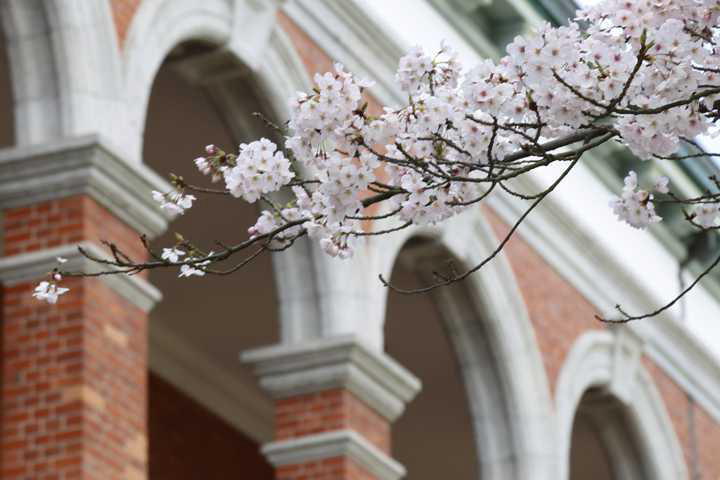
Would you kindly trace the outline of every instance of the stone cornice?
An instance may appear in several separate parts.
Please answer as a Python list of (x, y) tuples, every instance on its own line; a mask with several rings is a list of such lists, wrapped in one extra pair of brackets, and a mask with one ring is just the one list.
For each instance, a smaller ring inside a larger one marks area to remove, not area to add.
[(78, 194), (87, 194), (137, 231), (155, 237), (164, 231), (171, 217), (161, 210), (151, 196), (151, 190), (167, 191), (171, 189), (169, 184), (143, 164), (132, 164), (126, 161), (96, 135), (88, 135), (79, 137), (67, 138), (45, 144), (17, 147), (0, 151), (0, 209), (19, 207)]
[(274, 397), (281, 398), (335, 388), (345, 388), (386, 418), (392, 421), (401, 414), (405, 406), (417, 393), (421, 387), (420, 381), (408, 371), (382, 352), (377, 352), (362, 344), (355, 336), (342, 336), (308, 342), (304, 342), (300, 345), (279, 345), (245, 352), (240, 356), (244, 362), (254, 364), (262, 386)]
[(306, 436), (299, 438), (273, 442), (263, 446), (262, 452), (274, 466), (292, 465), (312, 460), (318, 460), (344, 456), (349, 458), (379, 480), (398, 480), (406, 474), (405, 468), (352, 430), (340, 430)]
[[(62, 265), (64, 270), (84, 273), (96, 272), (100, 270), (98, 265), (80, 254), (76, 245), (62, 245), (57, 247), (0, 258), (0, 282), (5, 285), (12, 285), (41, 279), (58, 266), (57, 257), (65, 257), (68, 261)], [(113, 290), (145, 312), (150, 311), (157, 302), (161, 300), (162, 296), (159, 290), (141, 277), (134, 275), (116, 274), (99, 277)], [(101, 258), (108, 256), (97, 245), (88, 242), (84, 242), (80, 244), (89, 254)]]

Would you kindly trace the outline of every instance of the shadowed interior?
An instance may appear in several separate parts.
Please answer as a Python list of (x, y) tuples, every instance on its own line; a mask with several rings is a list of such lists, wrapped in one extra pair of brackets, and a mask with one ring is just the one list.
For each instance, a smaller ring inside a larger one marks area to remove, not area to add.
[(646, 471), (644, 458), (629, 414), (620, 402), (602, 389), (590, 389), (583, 396), (579, 404), (574, 421), (571, 440), (570, 465), (570, 480), (622, 480), (627, 478), (638, 479), (648, 479), (652, 478)]
[[(11, 80), (11, 75), (5, 35), (1, 33), (2, 29), (0, 29), (0, 148), (12, 146), (15, 144), (14, 105)], [(2, 18), (0, 15), (0, 24), (2, 24)]]
[[(270, 256), (265, 255), (231, 276), (214, 276), (178, 278), (176, 269), (153, 270), (149, 280), (162, 291), (164, 298), (151, 314), (151, 332), (165, 348), (189, 363), (188, 372), (174, 373), (174, 378), (159, 378), (150, 382), (150, 405), (156, 405), (152, 396), (160, 394), (153, 386), (165, 382), (180, 393), (206, 405), (206, 390), (189, 387), (200, 381), (211, 384), (240, 409), (248, 405), (244, 415), (252, 418), (254, 427), (240, 433), (256, 446), (240, 463), (230, 448), (225, 450), (225, 460), (217, 458), (204, 468), (224, 473), (222, 478), (246, 478), (233, 466), (259, 464), (248, 471), (261, 471), (268, 466), (257, 451), (259, 444), (269, 439), (272, 431), (272, 403), (260, 389), (253, 373), (238, 360), (239, 352), (249, 348), (276, 343), (279, 335), (275, 293)], [(191, 184), (222, 188), (221, 184), (210, 185), (209, 179), (199, 174), (193, 162), (194, 158), (203, 155), (205, 144), (213, 143), (227, 151), (236, 151), (243, 132), (231, 132), (222, 114), (225, 106), (213, 101), (214, 85), (191, 85), (176, 67), (191, 56), (204, 53), (208, 48), (202, 45), (182, 45), (170, 56), (157, 75), (149, 104), (145, 132), (144, 161), (162, 176), (171, 172), (182, 176)], [(152, 243), (156, 250), (174, 245), (176, 231), (207, 251), (219, 248), (217, 242), (229, 245), (247, 239), (247, 228), (255, 223), (258, 209), (239, 200), (222, 196), (196, 194), (198, 200), (191, 210), (173, 221), (165, 234)], [(161, 442), (172, 423), (155, 422), (151, 417), (150, 452), (162, 451), (154, 442)], [(230, 80), (244, 96), (239, 100), (252, 107), (258, 104), (251, 86), (244, 87), (242, 77)], [(198, 436), (177, 445), (192, 458), (195, 447), (202, 447), (205, 438)], [(154, 458), (150, 456), (151, 471), (162, 477), (163, 466), (158, 464), (168, 457)], [(158, 364), (160, 354), (151, 340), (150, 368)], [(201, 414), (195, 409), (187, 411), (187, 415)], [(164, 415), (157, 410), (151, 410), (151, 415)], [(224, 420), (235, 421), (232, 414)]]
[[(468, 405), (467, 396), (456, 355), (444, 327), (444, 322), (431, 295), (403, 295), (391, 291), (389, 295), (385, 328), (386, 352), (422, 381), (422, 389), (415, 399), (408, 404), (405, 411), (392, 426), (392, 456), (405, 466), (408, 472), (407, 478), (413, 480), (462, 479), (479, 479), (475, 450), (473, 423)], [(420, 279), (401, 258), (396, 264), (392, 276), (392, 282), (405, 286), (419, 286)]]

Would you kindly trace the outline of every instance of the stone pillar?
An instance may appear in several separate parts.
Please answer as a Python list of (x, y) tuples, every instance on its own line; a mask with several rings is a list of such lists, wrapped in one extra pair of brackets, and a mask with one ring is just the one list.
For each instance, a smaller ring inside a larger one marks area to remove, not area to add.
[(262, 451), (276, 470), (276, 480), (320, 479), (347, 480), (394, 480), (404, 477), (405, 469), (390, 456), (390, 440), (391, 424), (420, 389), (419, 380), (386, 355), (366, 346), (353, 336), (344, 336), (306, 342), (295, 345), (281, 345), (245, 352), (242, 356), (243, 360), (254, 365), (262, 386), (275, 400), (275, 440), (263, 446)]
[(150, 190), (167, 188), (167, 184), (142, 165), (131, 165), (112, 153), (94, 136), (57, 141), (51, 145), (21, 147), (0, 152), (0, 207), (2, 211), (3, 255), (0, 259), (0, 281), (2, 285), (0, 344), (2, 354), (1, 477), (6, 480), (49, 479), (145, 479), (147, 475), (147, 313), (160, 298), (160, 293), (140, 276), (117, 276), (67, 279), (62, 284), (72, 289), (53, 306), (30, 297), (35, 284), (57, 265), (57, 256), (67, 257), (66, 270), (96, 271), (98, 267), (80, 255), (75, 247), (80, 243), (94, 253), (103, 255), (99, 240), (109, 239), (138, 259), (146, 256), (136, 234), (156, 235), (165, 228), (167, 221), (152, 203)]

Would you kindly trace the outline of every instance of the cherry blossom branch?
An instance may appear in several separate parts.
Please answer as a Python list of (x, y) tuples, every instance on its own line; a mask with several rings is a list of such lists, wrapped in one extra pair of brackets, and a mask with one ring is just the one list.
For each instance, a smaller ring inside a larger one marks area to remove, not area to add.
[(507, 243), (525, 219), (540, 203), (549, 193), (553, 191), (579, 161), (581, 155), (578, 156), (562, 173), (525, 211), (512, 226), (509, 231), (495, 249), (483, 260), (473, 267), (458, 275), (454, 275), (439, 282), (424, 287), (413, 289), (403, 289), (393, 285), (380, 274), (377, 276), (384, 286), (396, 292), (406, 294), (412, 294), (427, 293), (440, 287), (449, 285), (464, 280), (472, 274), (478, 271), (497, 256), (504, 248)]
[[(565, 177), (585, 153), (614, 138), (642, 159), (692, 160), (708, 154), (692, 139), (720, 123), (720, 54), (717, 49), (719, 11), (700, 3), (684, 0), (669, 3), (660, 15), (654, 10), (637, 9), (632, 2), (606, 0), (600, 5), (581, 12), (577, 21), (562, 27), (543, 25), (533, 34), (515, 38), (500, 61), (483, 61), (470, 71), (463, 71), (456, 53), (445, 44), (432, 56), (415, 47), (400, 59), (396, 78), (399, 87), (407, 96), (407, 104), (373, 116), (363, 95), (372, 82), (360, 80), (337, 64), (334, 71), (315, 75), (313, 89), (290, 99), (290, 119), (282, 125), (256, 114), (282, 140), (279, 145), (265, 138), (241, 145), (236, 153), (227, 153), (212, 144), (194, 162), (201, 173), (224, 185), (218, 188), (189, 184), (180, 176), (171, 176), (173, 191), (151, 193), (162, 208), (179, 215), (190, 209), (198, 196), (223, 195), (264, 206), (257, 222), (248, 229), (249, 238), (233, 245), (215, 244), (216, 251), (206, 251), (179, 235), (175, 244), (156, 252), (140, 237), (149, 258), (138, 262), (108, 241), (109, 257), (97, 258), (82, 250), (82, 254), (106, 270), (91, 275), (132, 274), (156, 268), (178, 268), (180, 276), (226, 275), (241, 269), (264, 253), (279, 253), (292, 247), (297, 239), (307, 236), (330, 255), (348, 259), (363, 238), (387, 236), (413, 225), (436, 225), (484, 200), (497, 188), (530, 204), (492, 253), (466, 272), (436, 273), (437, 283), (405, 293), (419, 293), (465, 279), (499, 254), (522, 222)], [(621, 194), (610, 205), (619, 220), (640, 229), (663, 220), (655, 211), (655, 202), (689, 208), (684, 214), (691, 227), (710, 232), (720, 228), (720, 181), (710, 176), (714, 190), (687, 199), (670, 192), (668, 178), (660, 177), (652, 189), (643, 188), (632, 170), (625, 178)], [(533, 194), (514, 190), (512, 180), (562, 161), (564, 171), (549, 188)], [(85, 276), (57, 268), (33, 295), (53, 303), (68, 290), (57, 286), (64, 276)], [(699, 152), (677, 154), (679, 141), (693, 145)], [(372, 221), (393, 220), (390, 227), (377, 228)], [(229, 268), (214, 266), (239, 256)]]
[(664, 312), (672, 307), (682, 298), (688, 293), (707, 275), (720, 264), (720, 254), (713, 262), (694, 279), (694, 281), (685, 288), (669, 302), (651, 312), (639, 315), (629, 315), (618, 303), (615, 308), (621, 316), (621, 318), (611, 319), (595, 315), (596, 319), (604, 323), (615, 324), (621, 324), (654, 317)]

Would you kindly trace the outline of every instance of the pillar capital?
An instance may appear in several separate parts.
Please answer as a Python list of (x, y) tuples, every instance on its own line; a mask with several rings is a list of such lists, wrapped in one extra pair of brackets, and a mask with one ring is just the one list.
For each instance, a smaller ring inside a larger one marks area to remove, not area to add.
[(278, 345), (245, 352), (241, 355), (243, 361), (254, 365), (262, 387), (275, 398), (285, 398), (334, 389), (346, 389), (389, 421), (394, 421), (403, 411), (405, 406), (420, 391), (421, 383), (415, 376), (387, 355), (366, 345), (357, 336), (349, 335), (304, 342), (294, 345)]
[(101, 136), (89, 135), (59, 139), (48, 143), (16, 147), (0, 151), (0, 210), (16, 209), (49, 201), (79, 195), (87, 195), (137, 232), (154, 237), (164, 232), (171, 217), (167, 212), (161, 210), (150, 194), (152, 190), (167, 191), (172, 188), (168, 182), (141, 163), (129, 162), (116, 152)]
[(276, 469), (276, 478), (286, 480), (327, 476), (343, 480), (357, 479), (396, 480), (405, 476), (405, 468), (390, 457), (390, 432), (391, 424), (420, 390), (420, 380), (388, 356), (366, 345), (357, 336), (339, 336), (288, 345), (277, 345), (245, 352), (241, 357), (243, 361), (254, 365), (262, 386), (275, 400), (275, 441), (264, 445), (263, 452)]
[(352, 467), (343, 462), (355, 464), (378, 480), (398, 480), (406, 474), (405, 468), (369, 442), (361, 435), (351, 429), (345, 429), (304, 436), (299, 438), (273, 442), (266, 444), (261, 451), (279, 471), (293, 471), (296, 465), (315, 462), (321, 466), (323, 462), (333, 465), (350, 478)]

